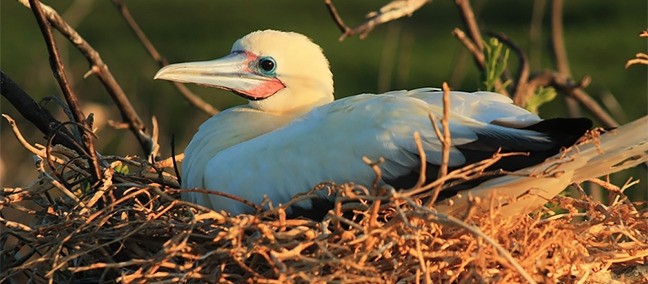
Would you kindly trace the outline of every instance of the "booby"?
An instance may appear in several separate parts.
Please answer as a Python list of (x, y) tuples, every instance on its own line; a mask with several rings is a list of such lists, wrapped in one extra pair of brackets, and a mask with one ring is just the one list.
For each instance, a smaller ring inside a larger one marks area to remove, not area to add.
[[(343, 183), (348, 181), (371, 187), (376, 175), (362, 158), (381, 159), (382, 183), (401, 188), (412, 186), (419, 177), (420, 159), (413, 135), (419, 131), (428, 164), (428, 181), (435, 179), (441, 161), (442, 147), (430, 122), (429, 115), (441, 119), (443, 111), (442, 91), (434, 88), (394, 91), (381, 94), (362, 94), (334, 100), (333, 77), (327, 60), (320, 47), (302, 34), (270, 30), (251, 32), (234, 43), (230, 54), (215, 60), (167, 65), (158, 71), (155, 78), (225, 89), (247, 99), (248, 104), (227, 109), (205, 121), (186, 148), (182, 169), (182, 187), (215, 190), (231, 194), (258, 204), (266, 197), (276, 205), (287, 202), (295, 195), (307, 191), (323, 182)], [(456, 168), (487, 158), (500, 149), (505, 152), (527, 152), (530, 156), (506, 158), (494, 166), (510, 172), (539, 163), (574, 143), (593, 125), (588, 118), (558, 118), (545, 120), (513, 104), (511, 99), (501, 94), (480, 91), (471, 93), (451, 91), (449, 127), (452, 138), (449, 167)], [(250, 206), (219, 195), (191, 192), (182, 194), (183, 199), (218, 210), (224, 210), (235, 215), (254, 211)], [(304, 202), (295, 205), (290, 213), (301, 214), (320, 210), (318, 202), (328, 203), (333, 198), (320, 191), (321, 199), (317, 202)], [(324, 215), (321, 211), (311, 215)]]

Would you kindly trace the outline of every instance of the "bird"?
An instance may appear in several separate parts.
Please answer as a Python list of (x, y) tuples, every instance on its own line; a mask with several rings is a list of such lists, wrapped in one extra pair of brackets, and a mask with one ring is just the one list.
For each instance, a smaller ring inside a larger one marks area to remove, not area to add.
[[(171, 64), (160, 69), (154, 78), (227, 90), (248, 100), (246, 104), (227, 109), (207, 119), (200, 127), (187, 146), (182, 164), (182, 188), (196, 188), (223, 192), (260, 205), (266, 198), (275, 205), (285, 203), (296, 195), (307, 191), (324, 182), (341, 183), (351, 182), (370, 187), (376, 178), (375, 171), (362, 159), (381, 160), (380, 185), (404, 188), (414, 185), (421, 174), (425, 174), (429, 180), (434, 180), (442, 163), (442, 145), (430, 121), (430, 116), (440, 119), (443, 115), (442, 90), (428, 87), (375, 94), (365, 93), (335, 100), (333, 78), (328, 61), (321, 48), (306, 36), (299, 33), (259, 29), (235, 41), (229, 54), (214, 60)], [(504, 158), (491, 168), (509, 171), (521, 170), (539, 164), (573, 144), (592, 127), (592, 121), (586, 118), (558, 118), (542, 119), (537, 115), (517, 106), (505, 95), (484, 91), (468, 92), (450, 91), (449, 127), (452, 139), (448, 167), (454, 169), (491, 157), (496, 152), (524, 152), (529, 155)], [(181, 194), (184, 200), (235, 215), (255, 212), (253, 207), (224, 196), (195, 191)], [(317, 190), (318, 198), (299, 202), (288, 209), (289, 214), (321, 217), (332, 204), (334, 197)], [(421, 158), (413, 136), (416, 131), (420, 135), (428, 171), (420, 174)], [(476, 184), (467, 184), (468, 189), (485, 181), (480, 179)], [(465, 190), (465, 185), (449, 193)]]

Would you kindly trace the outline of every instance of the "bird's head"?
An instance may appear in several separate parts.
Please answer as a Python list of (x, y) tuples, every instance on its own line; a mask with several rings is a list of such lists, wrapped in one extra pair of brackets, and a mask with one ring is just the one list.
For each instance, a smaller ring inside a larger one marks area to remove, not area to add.
[(304, 35), (292, 32), (285, 32), (270, 30), (251, 32), (234, 43), (230, 54), (217, 60), (174, 64), (163, 67), (153, 78), (186, 83), (192, 83), (229, 90), (247, 99), (251, 107), (263, 111), (279, 113), (311, 108), (331, 102), (333, 98), (333, 81), (328, 62), (322, 52), (321, 48)]

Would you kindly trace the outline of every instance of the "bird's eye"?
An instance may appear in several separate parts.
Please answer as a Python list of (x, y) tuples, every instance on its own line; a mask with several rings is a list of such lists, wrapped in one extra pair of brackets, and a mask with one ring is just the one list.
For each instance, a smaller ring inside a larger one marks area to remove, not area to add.
[(271, 57), (263, 57), (259, 59), (258, 63), (258, 67), (263, 74), (269, 75), (273, 75), (275, 71), (276, 67), (276, 63), (274, 59)]

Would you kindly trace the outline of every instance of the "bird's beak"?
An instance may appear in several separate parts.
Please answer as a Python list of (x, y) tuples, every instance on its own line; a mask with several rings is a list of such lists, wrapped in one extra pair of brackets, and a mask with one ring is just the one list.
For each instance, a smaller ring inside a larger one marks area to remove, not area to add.
[(161, 79), (185, 83), (193, 83), (206, 86), (219, 88), (232, 91), (250, 100), (260, 100), (271, 96), (285, 87), (278, 78), (265, 76), (257, 72), (255, 67), (257, 56), (253, 54), (245, 52), (234, 52), (229, 55), (215, 60), (207, 61), (174, 64), (168, 65), (159, 70), (153, 79)]

